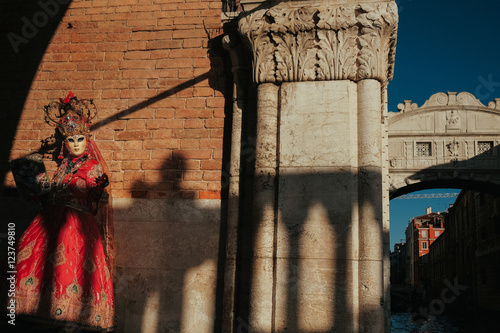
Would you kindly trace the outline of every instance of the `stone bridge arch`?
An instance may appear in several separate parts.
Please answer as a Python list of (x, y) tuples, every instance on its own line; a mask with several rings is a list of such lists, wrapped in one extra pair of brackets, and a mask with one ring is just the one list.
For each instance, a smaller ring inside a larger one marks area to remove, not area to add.
[(440, 187), (467, 188), (490, 191), (500, 188), (500, 99), (495, 99), (486, 106), (473, 95), (466, 92), (435, 93), (420, 107), (409, 99), (398, 105), (399, 112), (389, 114), (388, 133), (389, 192), (391, 198), (416, 190)]

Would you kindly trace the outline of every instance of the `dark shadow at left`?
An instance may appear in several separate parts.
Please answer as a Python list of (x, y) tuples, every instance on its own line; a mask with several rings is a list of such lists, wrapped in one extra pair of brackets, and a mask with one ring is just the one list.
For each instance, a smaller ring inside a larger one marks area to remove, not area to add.
[[(0, 74), (0, 104), (2, 108), (0, 115), (0, 182), (2, 186), (0, 194), (0, 208), (3, 213), (0, 219), (0, 263), (1, 267), (0, 298), (1, 304), (6, 304), (7, 288), (5, 275), (7, 271), (4, 267), (7, 255), (7, 223), (15, 223), (15, 231), (17, 240), (38, 212), (38, 204), (20, 199), (15, 188), (5, 186), (6, 176), (10, 168), (9, 163), (10, 155), (13, 148), (14, 139), (27, 98), (45, 52), (69, 6), (71, 1), (2, 0), (0, 15)], [(0, 323), (0, 332), (25, 332), (31, 330), (31, 326), (16, 320), (16, 328), (6, 323), (7, 318), (4, 314)], [(2, 306), (2, 313), (6, 310)]]

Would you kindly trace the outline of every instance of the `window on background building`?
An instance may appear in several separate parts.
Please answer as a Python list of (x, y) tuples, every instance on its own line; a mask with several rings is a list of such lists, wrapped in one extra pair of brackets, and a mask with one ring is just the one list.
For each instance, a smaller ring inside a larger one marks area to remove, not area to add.
[(427, 230), (423, 230), (421, 231), (422, 235), (422, 238), (427, 238)]
[(422, 249), (427, 249), (428, 247), (428, 243), (426, 242), (422, 242)]
[(435, 231), (435, 236), (436, 238), (439, 237), (440, 233), (440, 231)]
[(415, 155), (418, 156), (423, 157), (428, 156), (432, 156), (432, 147), (431, 142), (417, 142), (416, 144)]
[(477, 154), (479, 155), (486, 156), (492, 156), (493, 154), (493, 142), (491, 141), (479, 141), (478, 144), (478, 150)]

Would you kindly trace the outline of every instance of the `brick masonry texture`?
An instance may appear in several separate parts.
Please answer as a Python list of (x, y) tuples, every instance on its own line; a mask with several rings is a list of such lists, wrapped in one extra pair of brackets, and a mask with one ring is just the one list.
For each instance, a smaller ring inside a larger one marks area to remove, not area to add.
[[(114, 197), (220, 199), (223, 139), (226, 71), (220, 41), (221, 33), (221, 1), (194, 0), (96, 0), (92, 1), (42, 0), (38, 2), (7, 0), (0, 16), (3, 21), (1, 34), (7, 42), (0, 52), (3, 61), (0, 100), (10, 111), (1, 113), (2, 141), (1, 171), (4, 189), (13, 189), (15, 185), (7, 161), (26, 155), (40, 149), (42, 141), (54, 134), (54, 129), (44, 123), (43, 106), (53, 99), (65, 97), (70, 90), (80, 98), (93, 99), (100, 113), (92, 125), (96, 142), (110, 168)], [(49, 153), (46, 162), (49, 171), (55, 171), (56, 165)]]

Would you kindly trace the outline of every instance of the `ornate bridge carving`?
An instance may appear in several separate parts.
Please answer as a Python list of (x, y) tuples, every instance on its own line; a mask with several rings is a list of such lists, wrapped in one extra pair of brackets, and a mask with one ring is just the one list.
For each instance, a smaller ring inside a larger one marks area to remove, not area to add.
[(389, 172), (389, 189), (392, 197), (417, 189), (425, 188), (427, 183), (439, 187), (469, 186), (474, 185), (485, 188), (500, 184), (500, 99), (496, 99), (485, 106), (470, 93), (447, 92), (434, 94), (420, 107), (410, 100), (398, 105), (399, 113), (390, 113), (388, 134), (389, 140), (388, 152)]

